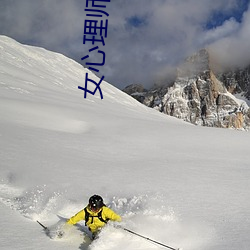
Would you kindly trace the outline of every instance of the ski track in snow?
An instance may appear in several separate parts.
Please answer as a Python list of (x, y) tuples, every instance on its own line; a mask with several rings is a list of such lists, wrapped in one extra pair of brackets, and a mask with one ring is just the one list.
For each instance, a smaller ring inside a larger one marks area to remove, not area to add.
[[(24, 125), (29, 127), (45, 129), (49, 130), (76, 134), (81, 133), (87, 132), (91, 127), (87, 122), (79, 120), (73, 119), (69, 116), (71, 116), (70, 112), (68, 112), (68, 117), (64, 114), (62, 114), (60, 109), (53, 108), (48, 105), (39, 105), (34, 103), (31, 107), (30, 103), (10, 101), (6, 100), (7, 101), (1, 103), (0, 112), (4, 113), (4, 110), (8, 109), (10, 111), (2, 119), (3, 121), (6, 120), (14, 122), (18, 124)], [(20, 114), (20, 107), (23, 110)]]

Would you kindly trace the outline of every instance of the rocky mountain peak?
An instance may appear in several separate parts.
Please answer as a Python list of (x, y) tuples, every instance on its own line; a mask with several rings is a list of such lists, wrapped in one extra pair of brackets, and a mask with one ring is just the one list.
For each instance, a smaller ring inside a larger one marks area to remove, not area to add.
[(167, 86), (155, 87), (147, 91), (140, 92), (139, 98), (134, 93), (129, 93), (139, 101), (150, 107), (154, 108), (168, 115), (174, 116), (197, 125), (216, 127), (244, 129), (250, 128), (250, 109), (245, 101), (237, 98), (232, 94), (236, 93), (249, 93), (244, 88), (250, 86), (250, 72), (244, 70), (239, 72), (229, 72), (221, 74), (215, 74), (212, 68), (209, 51), (204, 48), (193, 55), (189, 57), (178, 67), (176, 79), (171, 86)]
[(201, 75), (206, 73), (206, 72), (210, 70), (210, 65), (209, 54), (207, 50), (206, 49), (202, 49), (190, 57), (189, 57), (178, 67), (177, 72), (177, 77), (193, 77), (197, 75)]

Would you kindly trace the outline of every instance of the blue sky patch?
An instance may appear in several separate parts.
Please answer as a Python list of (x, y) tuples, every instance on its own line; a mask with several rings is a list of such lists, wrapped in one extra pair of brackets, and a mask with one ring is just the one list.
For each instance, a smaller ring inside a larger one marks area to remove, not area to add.
[(215, 11), (212, 15), (209, 21), (205, 24), (206, 29), (212, 29), (222, 25), (225, 21), (231, 19), (229, 18), (233, 18), (239, 23), (241, 23), (244, 12), (248, 9), (249, 0), (239, 0), (237, 9), (232, 10), (232, 12), (228, 13), (223, 12), (223, 10), (219, 11)]
[(146, 25), (146, 19), (145, 17), (141, 17), (134, 15), (136, 16), (132, 16), (127, 19), (127, 24), (131, 27), (136, 27), (136, 28)]

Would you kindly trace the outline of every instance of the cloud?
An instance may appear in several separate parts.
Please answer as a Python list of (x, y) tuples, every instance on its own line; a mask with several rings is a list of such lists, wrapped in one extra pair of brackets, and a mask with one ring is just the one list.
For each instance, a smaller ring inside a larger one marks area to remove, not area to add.
[[(233, 18), (229, 18), (219, 27), (212, 30), (207, 30), (206, 26), (215, 12), (220, 12), (229, 17), (237, 6), (237, 1), (213, 1), (197, 1), (193, 0), (181, 1), (135, 1), (131, 4), (126, 6), (125, 11), (122, 5), (119, 9), (124, 10), (115, 14), (117, 16), (112, 23), (112, 27), (115, 32), (110, 33), (114, 40), (110, 43), (112, 47), (116, 44), (112, 56), (112, 60), (116, 63), (119, 61), (119, 65), (112, 67), (114, 71), (119, 67), (120, 80), (129, 83), (130, 79), (136, 82), (140, 82), (149, 85), (158, 80), (166, 78), (166, 72), (185, 58), (197, 50), (214, 42), (223, 38), (229, 34), (236, 31), (240, 28), (240, 24)], [(128, 30), (126, 21), (129, 17), (133, 18), (136, 14), (138, 18), (143, 18), (144, 25), (137, 27), (132, 26)], [(119, 60), (114, 59), (117, 55), (117, 51), (121, 51), (121, 55), (119, 55)], [(121, 13), (121, 19), (118, 17)], [(116, 27), (116, 20), (118, 24)]]
[[(113, 0), (109, 3), (106, 3), (109, 16), (108, 36), (105, 40), (106, 45), (102, 48), (106, 54), (106, 63), (100, 70), (100, 75), (105, 75), (105, 79), (118, 87), (122, 88), (131, 83), (141, 83), (148, 87), (158, 81), (168, 78), (168, 72), (172, 72), (172, 68), (189, 55), (201, 48), (212, 45), (213, 50), (228, 61), (225, 48), (235, 48), (239, 43), (242, 47), (242, 55), (245, 49), (249, 49), (247, 41), (249, 37), (249, 13), (246, 12), (241, 22), (238, 18), (234, 17), (234, 13), (243, 7), (238, 0), (199, 0), (153, 0)], [(91, 46), (83, 45), (82, 40), (86, 16), (84, 11), (85, 7), (85, 1), (79, 0), (46, 0), (40, 1), (26, 0), (18, 1), (0, 0), (0, 33), (10, 36), (21, 42), (41, 46), (64, 54), (71, 57), (80, 62), (80, 58), (86, 55)], [(217, 17), (222, 16), (223, 22), (218, 22)], [(208, 30), (208, 25), (213, 23), (213, 28)], [(98, 59), (92, 56), (92, 60)]]
[(237, 33), (240, 27), (240, 25), (233, 17), (228, 20), (224, 21), (224, 23), (220, 26), (216, 26), (218, 27), (208, 30), (204, 31), (203, 35), (201, 36), (200, 43), (203, 44), (210, 44), (216, 41), (220, 40), (233, 34)]
[[(210, 51), (214, 54), (215, 59), (218, 63), (223, 65), (226, 67), (236, 67), (234, 66), (242, 67), (246, 66), (250, 64), (250, 55), (249, 57), (250, 45), (249, 41), (250, 39), (250, 9), (244, 13), (241, 23), (238, 23), (238, 27), (224, 37), (220, 39), (215, 40), (214, 42), (210, 44)], [(225, 28), (226, 24), (220, 29)]]

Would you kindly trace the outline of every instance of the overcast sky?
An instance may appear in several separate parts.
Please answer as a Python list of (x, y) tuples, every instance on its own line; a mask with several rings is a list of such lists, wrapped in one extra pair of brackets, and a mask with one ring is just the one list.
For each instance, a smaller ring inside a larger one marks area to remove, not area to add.
[[(130, 83), (141, 83), (148, 87), (154, 83), (166, 77), (168, 72), (185, 58), (201, 48), (211, 47), (218, 60), (228, 63), (250, 63), (250, 15), (249, 0), (111, 0), (111, 2), (96, 2), (96, 4), (103, 4), (107, 6), (105, 10), (110, 16), (103, 18), (108, 20), (108, 33), (105, 39), (105, 46), (100, 44), (99, 49), (105, 52), (106, 58), (105, 65), (99, 68), (100, 72), (99, 76), (105, 75), (105, 80), (118, 87), (123, 88)], [(94, 46), (90, 43), (83, 45), (83, 36), (86, 17), (86, 0), (0, 0), (0, 33), (11, 37), (22, 43), (39, 46), (62, 53), (82, 63), (80, 59), (88, 54), (93, 62), (101, 62), (101, 54), (95, 53), (90, 54), (88, 50)]]

